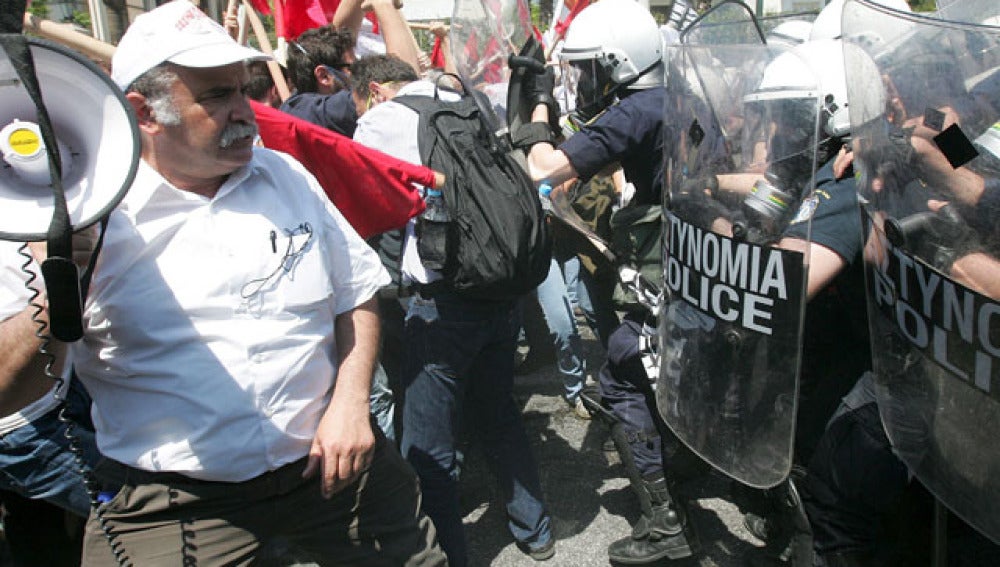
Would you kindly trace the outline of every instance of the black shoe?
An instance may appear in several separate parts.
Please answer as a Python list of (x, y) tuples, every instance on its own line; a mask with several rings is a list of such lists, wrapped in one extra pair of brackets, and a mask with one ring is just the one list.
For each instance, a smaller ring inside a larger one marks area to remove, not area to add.
[(697, 549), (691, 545), (683, 531), (679, 533), (659, 538), (655, 540), (648, 537), (639, 539), (629, 536), (613, 542), (608, 548), (609, 558), (612, 564), (633, 565), (647, 565), (656, 563), (665, 558), (672, 560), (682, 559), (692, 556)]

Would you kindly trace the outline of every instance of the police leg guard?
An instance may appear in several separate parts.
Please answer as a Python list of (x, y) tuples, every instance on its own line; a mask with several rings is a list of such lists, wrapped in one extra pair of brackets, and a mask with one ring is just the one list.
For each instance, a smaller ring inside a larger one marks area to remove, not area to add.
[(812, 531), (794, 480), (790, 478), (783, 483), (770, 491), (769, 496), (772, 500), (773, 507), (768, 522), (768, 537), (765, 547), (758, 552), (748, 556), (748, 564), (753, 567), (770, 566), (813, 567), (814, 561)]
[(662, 473), (653, 478), (642, 478), (636, 466), (622, 423), (615, 423), (612, 427), (612, 438), (619, 453), (631, 485), (639, 500), (642, 515), (633, 527), (631, 535), (614, 542), (608, 548), (609, 558), (612, 563), (631, 565), (643, 565), (655, 563), (663, 559), (679, 559), (691, 556), (697, 549), (696, 541), (688, 528), (685, 515), (670, 494), (666, 477)]

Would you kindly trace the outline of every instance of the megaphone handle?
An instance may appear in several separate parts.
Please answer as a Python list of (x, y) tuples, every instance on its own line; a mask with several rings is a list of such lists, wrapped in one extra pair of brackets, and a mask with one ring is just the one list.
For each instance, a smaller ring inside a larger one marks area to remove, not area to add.
[(46, 287), (48, 299), (48, 312), (51, 335), (63, 342), (73, 342), (80, 339), (83, 334), (82, 321), (82, 297), (77, 266), (69, 259), (58, 257), (50, 257), (43, 262), (41, 268)]

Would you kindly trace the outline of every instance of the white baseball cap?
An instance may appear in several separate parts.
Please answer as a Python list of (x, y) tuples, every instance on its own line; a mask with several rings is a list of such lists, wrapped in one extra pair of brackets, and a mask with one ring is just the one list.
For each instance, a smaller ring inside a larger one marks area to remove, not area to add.
[(112, 59), (112, 78), (122, 90), (126, 90), (137, 78), (158, 65), (167, 61), (185, 67), (204, 68), (219, 67), (247, 60), (265, 60), (271, 58), (260, 51), (237, 44), (224, 28), (201, 11), (188, 0), (173, 0), (150, 11), (137, 16), (121, 39)]

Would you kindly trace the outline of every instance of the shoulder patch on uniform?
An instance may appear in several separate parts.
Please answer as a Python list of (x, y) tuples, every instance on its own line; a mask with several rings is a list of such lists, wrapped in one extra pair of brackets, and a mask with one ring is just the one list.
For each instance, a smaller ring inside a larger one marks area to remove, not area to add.
[(791, 220), (790, 224), (796, 224), (810, 220), (814, 214), (818, 206), (818, 196), (814, 194), (803, 200), (795, 217)]

